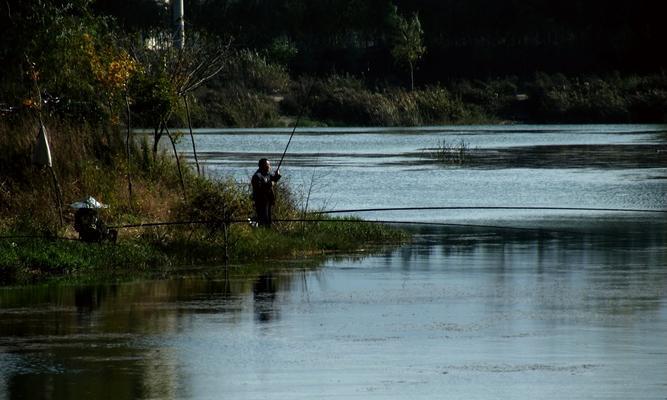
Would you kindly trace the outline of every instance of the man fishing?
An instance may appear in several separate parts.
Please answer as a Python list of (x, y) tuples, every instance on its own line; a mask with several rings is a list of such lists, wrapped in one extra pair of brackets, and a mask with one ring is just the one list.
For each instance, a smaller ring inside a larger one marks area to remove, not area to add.
[(257, 222), (259, 226), (270, 227), (272, 222), (271, 217), (272, 207), (275, 203), (275, 195), (273, 189), (274, 182), (277, 182), (281, 177), (278, 167), (275, 173), (271, 173), (271, 167), (270, 162), (265, 158), (261, 158), (258, 163), (258, 169), (251, 178), (252, 192), (252, 196), (254, 203), (256, 214)]

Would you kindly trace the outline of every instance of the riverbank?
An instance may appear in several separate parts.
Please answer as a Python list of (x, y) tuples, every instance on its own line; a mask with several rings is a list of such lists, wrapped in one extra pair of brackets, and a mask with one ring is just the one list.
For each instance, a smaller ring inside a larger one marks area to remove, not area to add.
[(270, 74), (264, 70), (253, 71), (253, 81), (239, 76), (228, 82), (220, 81), (198, 92), (199, 106), (194, 121), (198, 127), (261, 127), (292, 126), (300, 115), (299, 126), (411, 126), (457, 124), (556, 123), (661, 123), (667, 121), (667, 77), (663, 75), (627, 75), (613, 74), (605, 76), (586, 75), (571, 76), (537, 73), (531, 79), (512, 77), (483, 80), (454, 80), (447, 83), (424, 86), (411, 91), (399, 86), (385, 84), (373, 84), (354, 77), (334, 75), (320, 78), (293, 78), (278, 66), (273, 66)]
[(0, 285), (35, 283), (51, 279), (70, 280), (88, 280), (149, 275), (168, 275), (184, 268), (229, 264), (240, 265), (255, 263), (271, 264), (281, 260), (302, 258), (314, 260), (322, 256), (339, 253), (350, 254), (360, 250), (404, 242), (409, 237), (403, 232), (376, 224), (338, 219), (333, 219), (329, 222), (314, 222), (291, 228), (280, 224), (272, 230), (241, 225), (234, 225), (229, 229), (227, 237), (196, 237), (190, 228), (178, 233), (173, 227), (167, 232), (152, 231), (155, 238), (151, 239), (144, 233), (135, 238), (129, 233), (121, 233), (117, 243), (87, 243), (64, 237), (28, 237), (19, 235), (0, 237)]
[[(384, 226), (356, 221), (288, 222), (297, 219), (304, 219), (308, 198), (281, 182), (276, 188), (278, 200), (274, 212), (274, 219), (288, 221), (275, 223), (272, 230), (252, 228), (247, 222), (228, 225), (228, 221), (246, 221), (252, 214), (252, 206), (246, 186), (229, 180), (216, 180), (197, 174), (194, 168), (179, 161), (180, 157), (161, 152), (152, 155), (146, 142), (131, 147), (128, 155), (119, 130), (109, 126), (95, 128), (47, 119), (45, 124), (50, 142), (56, 186), (48, 169), (33, 166), (30, 155), (37, 126), (29, 121), (16, 121), (12, 124), (0, 123), (0, 222), (0, 284), (37, 282), (47, 279), (102, 275), (110, 273), (130, 274), (151, 269), (199, 264), (244, 263), (335, 252), (351, 252), (376, 243), (398, 243), (407, 239), (406, 234)], [(79, 242), (73, 226), (74, 214), (67, 205), (89, 195), (110, 206), (99, 215), (110, 226), (120, 226), (117, 243), (88, 244)], [(207, 221), (207, 223), (141, 227), (124, 227), (170, 221)], [(63, 199), (59, 207), (56, 198)]]

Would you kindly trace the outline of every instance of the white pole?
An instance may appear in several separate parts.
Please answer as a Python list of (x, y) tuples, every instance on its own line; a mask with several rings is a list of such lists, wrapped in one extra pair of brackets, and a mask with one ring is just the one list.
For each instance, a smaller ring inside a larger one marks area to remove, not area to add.
[(185, 37), (184, 14), (184, 0), (172, 0), (172, 10), (174, 29), (174, 46), (179, 49), (183, 48), (185, 44)]

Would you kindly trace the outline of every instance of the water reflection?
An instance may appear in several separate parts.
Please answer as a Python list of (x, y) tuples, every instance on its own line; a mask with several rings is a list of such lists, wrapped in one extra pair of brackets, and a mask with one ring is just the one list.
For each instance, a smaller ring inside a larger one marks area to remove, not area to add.
[[(664, 221), (625, 221), (622, 226), (612, 221), (588, 219), (559, 232), (455, 228), (421, 229), (412, 244), (372, 256), (327, 261), (323, 270), (291, 268), (233, 269), (228, 278), (221, 270), (202, 271), (176, 279), (117, 283), (105, 285), (49, 285), (0, 289), (0, 398), (206, 398), (219, 396), (261, 398), (278, 398), (292, 390), (317, 397), (318, 393), (349, 396), (369, 388), (398, 390), (399, 397), (412, 399), (452, 387), (471, 395), (489, 389), (495, 374), (515, 374), (532, 386), (549, 385), (552, 379), (573, 379), (570, 394), (583, 399), (598, 389), (617, 391), (622, 398), (637, 390), (651, 398), (665, 381), (664, 347), (659, 334), (667, 324), (667, 232)], [(642, 370), (639, 376), (624, 374), (628, 368)], [(514, 397), (522, 389), (515, 387), (504, 398)], [(413, 380), (423, 382), (418, 387), (405, 383)]]
[(278, 308), (274, 306), (278, 290), (275, 282), (274, 274), (270, 273), (267, 273), (260, 275), (254, 283), (253, 288), (254, 309), (256, 320), (260, 322), (269, 322), (278, 318), (279, 317)]
[(196, 276), (172, 280), (85, 286), (56, 284), (33, 287), (0, 288), (0, 398), (183, 398), (178, 384), (186, 379), (179, 370), (178, 350), (164, 342), (164, 338), (177, 337), (192, 330), (197, 316), (210, 314), (233, 326), (242, 323), (251, 293), (258, 322), (274, 321), (279, 315), (278, 308), (273, 305), (279, 287), (288, 288), (295, 275), (270, 272), (244, 272), (225, 279), (209, 279)]

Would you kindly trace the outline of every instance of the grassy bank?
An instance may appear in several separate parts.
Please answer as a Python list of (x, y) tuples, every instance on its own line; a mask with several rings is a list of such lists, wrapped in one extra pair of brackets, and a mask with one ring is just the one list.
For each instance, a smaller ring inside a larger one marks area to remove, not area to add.
[(331, 222), (308, 223), (301, 226), (276, 225), (274, 230), (259, 229), (240, 224), (231, 226), (225, 239), (224, 234), (205, 237), (197, 236), (199, 229), (171, 230), (167, 232), (152, 231), (135, 236), (124, 234), (115, 245), (110, 243), (92, 244), (60, 238), (46, 238), (17, 236), (0, 239), (0, 284), (30, 283), (52, 278), (80, 279), (84, 278), (114, 276), (129, 276), (159, 271), (163, 273), (185, 266), (218, 265), (225, 263), (227, 257), (233, 264), (261, 262), (265, 263), (281, 259), (311, 257), (339, 252), (349, 253), (360, 249), (396, 243), (404, 240), (408, 237), (401, 232), (379, 225), (357, 221), (331, 220)]
[[(0, 123), (0, 279), (0, 283), (29, 282), (55, 277), (122, 272), (143, 271), (156, 267), (222, 263), (227, 259), (234, 263), (283, 258), (339, 251), (351, 252), (368, 245), (400, 242), (406, 238), (403, 234), (387, 227), (353, 221), (311, 222), (277, 222), (272, 230), (252, 228), (248, 223), (227, 223), (231, 221), (244, 221), (253, 214), (246, 185), (230, 181), (216, 181), (197, 175), (195, 171), (182, 163), (180, 175), (173, 155), (164, 153), (151, 154), (149, 142), (131, 146), (129, 159), (118, 127), (73, 124), (55, 120), (45, 120), (53, 156), (53, 167), (64, 204), (62, 226), (55, 202), (55, 190), (49, 171), (31, 164), (31, 155), (38, 126), (28, 119)], [(87, 244), (79, 242), (73, 226), (74, 213), (66, 205), (90, 194), (111, 207), (101, 213), (108, 226), (120, 226), (117, 244)], [(301, 196), (282, 181), (277, 188), (278, 204), (275, 210), (275, 219), (300, 219), (304, 216)], [(153, 227), (127, 227), (123, 226), (157, 221), (208, 221), (204, 223)], [(128, 173), (132, 183), (132, 195), (129, 190)]]

